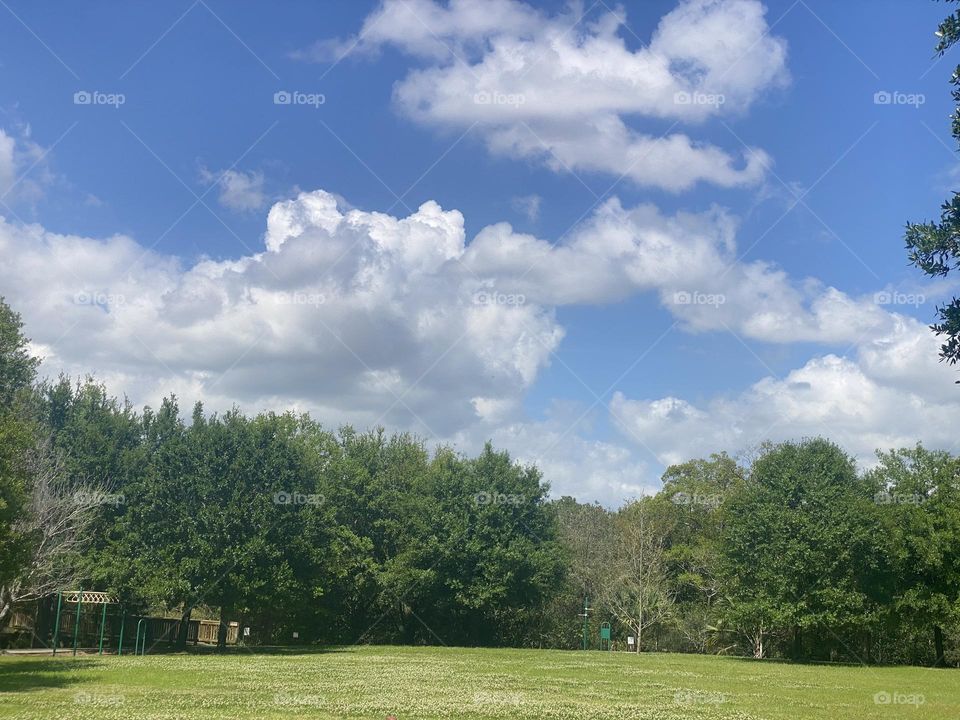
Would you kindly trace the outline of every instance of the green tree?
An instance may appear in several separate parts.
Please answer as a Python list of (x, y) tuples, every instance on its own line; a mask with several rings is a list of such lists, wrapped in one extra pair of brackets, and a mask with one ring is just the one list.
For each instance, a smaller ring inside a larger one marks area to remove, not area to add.
[(9, 410), (0, 410), (0, 586), (7, 586), (18, 574), (27, 558), (29, 550), (28, 544), (29, 540), (22, 535), (16, 524), (26, 504), (28, 483), (27, 456), (33, 438), (29, 426), (15, 418)]
[(30, 386), (34, 380), (36, 371), (40, 361), (31, 355), (29, 349), (29, 339), (24, 335), (22, 318), (6, 303), (4, 298), (0, 295), (0, 408), (10, 408), (19, 393)]
[(879, 465), (867, 475), (875, 484), (877, 502), (884, 508), (885, 533), (891, 540), (896, 566), (895, 595), (894, 599), (897, 616), (903, 622), (925, 630), (933, 639), (935, 664), (945, 664), (944, 628), (957, 626), (960, 621), (960, 460), (942, 451), (929, 451), (918, 445), (913, 448), (878, 453)]
[(328, 629), (323, 637), (340, 642), (374, 639), (412, 642), (420, 625), (412, 613), (429, 574), (432, 543), (428, 530), (428, 518), (432, 515), (431, 494), (425, 484), (429, 457), (421, 441), (408, 435), (386, 436), (382, 429), (359, 433), (345, 426), (325, 452), (322, 490), (332, 513), (336, 536), (333, 545), (341, 555), (340, 570), (332, 580), (334, 586), (324, 599), (324, 612), (338, 620), (329, 624), (334, 630), (333, 636)]
[(125, 501), (108, 532), (108, 543), (96, 557), (96, 573), (128, 601), (142, 606), (144, 611), (183, 608), (183, 619), (188, 620), (199, 588), (207, 578), (196, 519), (199, 497), (196, 486), (196, 464), (176, 399), (172, 396), (164, 399), (156, 412), (146, 407), (140, 418), (141, 446), (132, 452), (134, 458), (132, 476), (123, 489)]
[(769, 654), (771, 640), (792, 640), (792, 655), (802, 656), (804, 635), (811, 634), (833, 650), (858, 658), (861, 652), (851, 649), (850, 637), (861, 641), (884, 620), (887, 561), (888, 554), (871, 484), (858, 476), (853, 461), (836, 446), (822, 438), (768, 447), (754, 463), (748, 478), (728, 501), (723, 540), (724, 551), (727, 621), (747, 637), (755, 658)]
[(77, 560), (76, 574), (90, 587), (118, 589), (114, 581), (116, 572), (121, 577), (131, 569), (125, 560), (119, 562), (111, 544), (115, 527), (125, 511), (124, 504), (138, 494), (130, 492), (130, 484), (147, 473), (143, 423), (128, 401), (124, 403), (109, 395), (105, 387), (90, 378), (74, 382), (62, 375), (56, 382), (41, 382), (34, 393), (35, 414), (50, 438), (50, 450), (63, 464), (63, 472), (79, 488), (98, 488), (111, 501), (101, 503), (95, 508), (87, 534), (87, 548)]
[(16, 524), (25, 506), (29, 489), (28, 454), (35, 442), (36, 430), (29, 414), (24, 395), (29, 391), (39, 361), (30, 355), (28, 338), (24, 335), (21, 317), (0, 296), (0, 585), (6, 586), (17, 576), (28, 556), (30, 539), (24, 536)]
[[(952, 197), (942, 204), (939, 222), (907, 223), (905, 238), (910, 261), (930, 277), (941, 277), (960, 269), (960, 193), (954, 192)], [(939, 321), (930, 327), (939, 335), (946, 337), (941, 347), (941, 358), (954, 365), (960, 360), (960, 301), (955, 296), (951, 302), (937, 308)], [(960, 11), (956, 11), (941, 22), (936, 33), (938, 40), (934, 51), (941, 56), (960, 40)], [(960, 64), (950, 78), (953, 101), (957, 106), (951, 117), (951, 133), (955, 141), (960, 142)]]
[(555, 520), (546, 503), (547, 488), (538, 469), (513, 462), (508, 453), (495, 451), (489, 442), (477, 458), (464, 459), (449, 451), (440, 451), (430, 465), (429, 490), (437, 508), (431, 520), (428, 553), (419, 567), (430, 567), (428, 605), (421, 600), (421, 615), (445, 642), (455, 641), (473, 645), (519, 644), (532, 633), (530, 628), (562, 579), (562, 554), (556, 539)]
[(673, 615), (676, 629), (693, 650), (704, 653), (715, 638), (714, 629), (719, 626), (718, 604), (723, 593), (722, 562), (722, 537), (727, 513), (726, 502), (744, 481), (744, 470), (725, 453), (711, 455), (710, 459), (698, 459), (668, 467), (662, 477), (663, 487), (657, 498), (667, 519), (666, 536), (666, 563), (676, 597), (676, 604)]
[(583, 504), (570, 497), (564, 497), (552, 504), (557, 517), (558, 538), (566, 551), (565, 555), (568, 576), (582, 602), (583, 596), (597, 598), (601, 593), (607, 576), (615, 538), (615, 529), (612, 513), (598, 504)]
[(580, 647), (582, 640), (582, 627), (578, 620), (586, 597), (593, 607), (592, 618), (608, 620), (612, 617), (603, 600), (615, 551), (616, 531), (613, 513), (596, 503), (579, 503), (573, 497), (565, 496), (550, 503), (550, 507), (556, 518), (557, 538), (562, 550), (565, 570), (563, 582), (557, 584), (539, 622), (539, 644), (570, 649)]

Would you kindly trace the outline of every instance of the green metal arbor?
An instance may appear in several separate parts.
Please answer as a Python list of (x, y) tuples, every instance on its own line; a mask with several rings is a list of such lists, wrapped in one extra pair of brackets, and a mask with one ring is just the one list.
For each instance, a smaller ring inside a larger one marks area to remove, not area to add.
[[(72, 635), (72, 654), (77, 655), (81, 630), (81, 619), (84, 607), (92, 605), (101, 607), (99, 627), (98, 653), (103, 655), (108, 607), (112, 605), (119, 607), (121, 615), (119, 632), (118, 655), (122, 655), (124, 633), (126, 617), (126, 609), (117, 598), (105, 592), (95, 591), (86, 591), (82, 589), (72, 591), (61, 590), (57, 594), (57, 607), (54, 628), (52, 654), (56, 655), (59, 643), (61, 620), (65, 605), (74, 604), (74, 629)], [(134, 654), (145, 654), (146, 636), (146, 629), (144, 628), (142, 643), (140, 636), (144, 618), (138, 624)]]

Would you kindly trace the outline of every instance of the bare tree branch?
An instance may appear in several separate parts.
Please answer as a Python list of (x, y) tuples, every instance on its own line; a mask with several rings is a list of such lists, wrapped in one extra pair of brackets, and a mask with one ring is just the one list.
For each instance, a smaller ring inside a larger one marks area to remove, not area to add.
[(26, 460), (30, 481), (28, 501), (23, 514), (14, 524), (14, 531), (28, 539), (30, 546), (28, 562), (14, 580), (0, 588), (0, 626), (7, 622), (13, 603), (36, 600), (60, 589), (72, 588), (78, 580), (76, 561), (78, 554), (90, 541), (89, 531), (100, 506), (107, 502), (123, 502), (121, 497), (108, 494), (106, 486), (77, 484), (70, 476), (60, 452), (53, 447), (49, 437), (44, 437), (29, 451)]

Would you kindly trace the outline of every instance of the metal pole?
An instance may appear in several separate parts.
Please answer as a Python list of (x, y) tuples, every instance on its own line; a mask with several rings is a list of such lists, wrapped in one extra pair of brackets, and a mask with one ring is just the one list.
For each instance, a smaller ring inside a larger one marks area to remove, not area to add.
[[(139, 654), (141, 627), (145, 621), (145, 618), (141, 618), (138, 622), (135, 643), (135, 655)], [(144, 652), (145, 655), (146, 631), (144, 630), (143, 644)]]
[(583, 650), (589, 650), (589, 627), (588, 614), (590, 609), (588, 596), (584, 598), (583, 626)]
[(118, 649), (118, 656), (122, 656), (122, 649), (124, 633), (125, 623), (125, 607), (123, 607), (122, 610), (121, 624), (120, 627)]
[(76, 617), (73, 641), (73, 655), (76, 656), (78, 644), (80, 621), (82, 606), (82, 588), (81, 586), (77, 599)]
[(58, 597), (55, 626), (53, 640), (53, 655), (56, 655), (56, 650), (57, 650), (61, 618), (62, 600), (62, 591), (58, 591)]
[(98, 654), (103, 655), (103, 647), (104, 637), (106, 618), (107, 607), (107, 603), (104, 603), (103, 606), (102, 616), (100, 629), (99, 646), (99, 650)]

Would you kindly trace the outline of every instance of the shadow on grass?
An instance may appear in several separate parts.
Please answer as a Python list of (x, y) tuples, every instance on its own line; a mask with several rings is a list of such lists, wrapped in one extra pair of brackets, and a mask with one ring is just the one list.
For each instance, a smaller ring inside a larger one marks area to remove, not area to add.
[(862, 663), (850, 661), (834, 661), (810, 659), (766, 658), (760, 660), (750, 657), (728, 655), (724, 657), (741, 662), (755, 664), (778, 664), (795, 666), (824, 667), (876, 668), (912, 668), (957, 670), (956, 666), (944, 665), (935, 666), (931, 665), (884, 663)]
[[(186, 654), (207, 655), (241, 656), (250, 655), (316, 655), (342, 653), (349, 652), (349, 647), (321, 646), (256, 646), (228, 647), (221, 652), (214, 646), (187, 646)], [(148, 654), (174, 654), (178, 651), (158, 649)]]
[(38, 659), (25, 657), (16, 659), (10, 658), (0, 662), (0, 693), (28, 691), (67, 687), (80, 681), (82, 677), (75, 671), (92, 669), (101, 665), (100, 661), (89, 659)]

